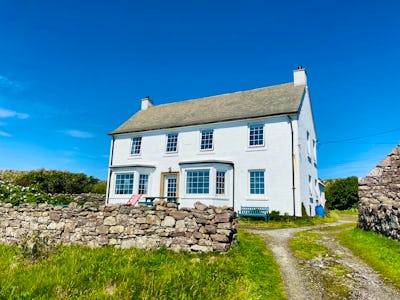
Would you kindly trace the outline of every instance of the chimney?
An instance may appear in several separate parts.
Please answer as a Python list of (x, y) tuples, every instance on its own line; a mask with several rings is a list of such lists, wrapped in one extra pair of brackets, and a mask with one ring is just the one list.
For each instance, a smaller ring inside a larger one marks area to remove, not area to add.
[(150, 96), (146, 96), (145, 98), (141, 99), (141, 109), (142, 111), (147, 109), (152, 106), (153, 106), (152, 99), (151, 101)]
[(293, 72), (294, 78), (294, 86), (305, 85), (307, 85), (307, 74), (305, 68), (302, 67), (304, 66), (299, 66), (296, 71), (295, 69)]

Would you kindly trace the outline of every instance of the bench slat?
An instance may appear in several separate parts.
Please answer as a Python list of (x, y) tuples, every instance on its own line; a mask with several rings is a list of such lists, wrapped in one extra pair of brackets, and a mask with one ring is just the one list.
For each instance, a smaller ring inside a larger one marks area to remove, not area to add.
[(266, 220), (264, 221), (268, 221), (269, 215), (269, 207), (255, 207), (241, 206), (241, 209), (238, 215), (240, 217), (248, 216), (249, 217), (262, 217)]

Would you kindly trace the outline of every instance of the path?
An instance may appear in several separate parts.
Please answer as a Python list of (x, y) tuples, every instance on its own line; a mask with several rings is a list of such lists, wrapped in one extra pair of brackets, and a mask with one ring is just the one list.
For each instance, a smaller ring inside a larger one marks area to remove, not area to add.
[[(339, 220), (338, 222), (321, 226), (283, 229), (259, 230), (248, 230), (262, 236), (270, 248), (281, 269), (281, 273), (283, 278), (285, 291), (289, 299), (299, 300), (326, 299), (354, 299), (381, 300), (400, 299), (400, 294), (398, 290), (384, 283), (381, 279), (379, 275), (363, 262), (352, 254), (350, 250), (338, 244), (333, 235), (326, 231), (319, 231), (325, 227), (338, 225), (348, 222), (352, 220)], [(288, 243), (293, 236), (295, 232), (310, 230), (321, 233), (320, 238), (317, 242), (329, 249), (329, 254), (323, 257), (318, 257), (311, 260), (304, 260), (297, 257), (291, 252)], [(340, 270), (346, 270), (345, 275), (339, 274)]]

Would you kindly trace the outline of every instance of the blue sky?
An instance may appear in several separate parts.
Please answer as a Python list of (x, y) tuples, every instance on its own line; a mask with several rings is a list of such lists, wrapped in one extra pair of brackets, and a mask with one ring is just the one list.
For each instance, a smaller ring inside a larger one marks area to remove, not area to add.
[(400, 66), (400, 1), (207, 1), (56, 1), (0, 0), (0, 169), (15, 169), (24, 170), (44, 168), (82, 172), (102, 179), (106, 179), (110, 141), (108, 134), (139, 109), (141, 99), (148, 94), (158, 104), (268, 86), (292, 81), (292, 70), (299, 65), (306, 66), (319, 142), (318, 149), (319, 177), (324, 178), (363, 176), (400, 142), (399, 106)]

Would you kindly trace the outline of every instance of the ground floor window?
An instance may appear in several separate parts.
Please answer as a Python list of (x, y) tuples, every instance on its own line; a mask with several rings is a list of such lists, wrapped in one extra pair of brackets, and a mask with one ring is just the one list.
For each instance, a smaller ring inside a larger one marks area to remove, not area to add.
[(115, 194), (131, 194), (133, 193), (134, 175), (133, 173), (128, 173), (126, 174), (117, 174), (116, 177), (115, 190)]
[(263, 170), (251, 170), (249, 171), (250, 185), (250, 193), (251, 195), (256, 194), (265, 194), (265, 171)]
[(216, 194), (221, 195), (225, 194), (225, 173), (227, 172), (221, 171), (217, 171), (216, 174)]
[(186, 176), (187, 174), (186, 183), (186, 193), (189, 194), (207, 194), (209, 193), (210, 177), (210, 171), (208, 170), (189, 170), (191, 171), (187, 171)]
[(149, 175), (145, 174), (140, 174), (139, 179), (139, 180), (138, 194), (147, 194), (148, 192), (148, 183)]

